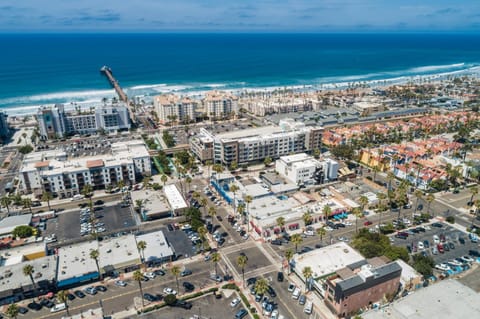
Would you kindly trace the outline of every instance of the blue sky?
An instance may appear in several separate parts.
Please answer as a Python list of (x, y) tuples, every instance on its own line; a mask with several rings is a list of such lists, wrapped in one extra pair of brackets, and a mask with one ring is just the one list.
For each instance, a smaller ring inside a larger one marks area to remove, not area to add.
[(218, 31), (304, 32), (320, 32), (351, 31), (360, 32), (383, 31), (470, 31), (475, 32), (480, 31), (480, 0), (433, 0), (429, 1), (421, 0), (235, 0), (44, 0), (0, 0), (0, 32), (39, 32), (102, 31), (106, 32), (149, 31), (157, 32), (172, 31)]

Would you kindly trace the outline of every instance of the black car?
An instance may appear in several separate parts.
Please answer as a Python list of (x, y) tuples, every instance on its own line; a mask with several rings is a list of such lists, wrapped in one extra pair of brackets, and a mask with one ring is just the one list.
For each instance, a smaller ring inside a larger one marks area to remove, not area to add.
[(76, 298), (75, 295), (74, 295), (70, 293), (67, 294), (67, 299), (70, 301), (74, 300)]
[(271, 244), (276, 245), (282, 245), (282, 241), (279, 239), (275, 239), (271, 241)]
[(243, 237), (246, 233), (246, 231), (245, 230), (241, 230), (239, 234), (241, 234), (239, 235)]
[(313, 250), (313, 248), (306, 246), (301, 249), (301, 253), (305, 253)]
[(454, 243), (450, 242), (449, 241), (448, 245), (450, 249), (455, 249), (455, 247)]
[(443, 224), (436, 222), (437, 223), (432, 223), (431, 225), (432, 227), (441, 228), (443, 227)]
[(98, 200), (94, 202), (94, 205), (102, 205), (105, 203), (101, 200)]
[(84, 298), (85, 296), (85, 295), (82, 291), (78, 290), (77, 290), (75, 292), (74, 290), (74, 295), (79, 298)]
[(51, 300), (47, 299), (44, 299), (40, 301), (40, 304), (45, 307), (47, 308), (51, 308), (55, 305), (54, 304)]
[(275, 291), (274, 290), (271, 286), (268, 286), (267, 291), (270, 296), (271, 297), (273, 298), (277, 296)]
[(213, 229), (213, 225), (209, 223), (207, 226), (207, 229), (209, 233), (212, 233)]
[(38, 303), (34, 302), (32, 302), (28, 304), (27, 307), (32, 310), (39, 311), (42, 307), (42, 305)]
[(219, 215), (216, 216), (218, 221), (222, 221), (224, 219)]
[(469, 252), (468, 252), (470, 256), (476, 257), (480, 257), (480, 254), (478, 250), (469, 250)]
[(220, 238), (220, 240), (218, 242), (219, 245), (223, 245), (225, 241), (225, 239), (224, 238)]
[(106, 287), (102, 285), (97, 285), (99, 286), (95, 286), (96, 289), (101, 292), (106, 292), (107, 290), (107, 288)]
[(148, 301), (153, 302), (157, 301), (158, 299), (157, 297), (149, 293), (144, 293), (143, 298), (144, 296), (144, 299)]
[(192, 307), (192, 303), (182, 300), (177, 300), (174, 306), (177, 307), (179, 307), (185, 309), (191, 309)]
[(465, 239), (463, 237), (459, 237), (459, 239), (458, 239), (460, 243), (464, 245), (465, 243)]
[(195, 289), (194, 285), (189, 282), (183, 282), (183, 284), (182, 284), (186, 291), (193, 291)]
[(253, 278), (248, 278), (247, 281), (247, 285), (254, 285), (256, 283), (257, 279), (256, 277), (251, 277)]
[(167, 225), (168, 231), (173, 231), (174, 229), (172, 225), (170, 224)]
[(336, 228), (344, 228), (347, 226), (345, 224), (341, 223), (336, 223), (335, 226), (336, 224)]
[(28, 311), (28, 309), (24, 307), (19, 306), (18, 309), (18, 313), (22, 314), (26, 314)]
[(158, 276), (164, 276), (166, 273), (162, 270), (158, 269), (160, 270), (157, 270), (153, 271), (154, 274)]
[(284, 276), (283, 272), (278, 272), (277, 275), (277, 281), (282, 282), (283, 282), (284, 278)]

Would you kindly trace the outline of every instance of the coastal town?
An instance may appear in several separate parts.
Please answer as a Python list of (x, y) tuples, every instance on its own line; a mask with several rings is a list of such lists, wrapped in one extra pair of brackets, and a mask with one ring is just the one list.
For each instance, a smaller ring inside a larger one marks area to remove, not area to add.
[(455, 318), (477, 318), (480, 299), (480, 191), (480, 81), (476, 76), (417, 77), (400, 84), (352, 82), (336, 88), (287, 87), (261, 90), (225, 91), (213, 90), (200, 95), (160, 94), (150, 98), (129, 96), (121, 89), (110, 68), (102, 68), (118, 97), (101, 99), (94, 107), (83, 107), (78, 103), (42, 105), (32, 115), (10, 116), (0, 110), (0, 209), (0, 318), (223, 318), (308, 319), (358, 318), (373, 319), (434, 318), (440, 312)]

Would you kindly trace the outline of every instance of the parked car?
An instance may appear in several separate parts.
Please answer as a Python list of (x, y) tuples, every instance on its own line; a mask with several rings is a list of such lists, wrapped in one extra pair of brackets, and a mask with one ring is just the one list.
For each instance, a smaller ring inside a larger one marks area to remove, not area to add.
[(102, 292), (106, 292), (107, 290), (107, 288), (106, 287), (102, 285), (97, 285), (99, 286), (95, 286), (94, 288), (99, 291)]
[(163, 293), (166, 295), (170, 294), (174, 295), (178, 294), (177, 293), (174, 289), (167, 287), (163, 289)]
[(305, 295), (301, 295), (299, 299), (299, 304), (301, 305), (305, 305), (306, 301), (306, 297)]
[(152, 302), (158, 301), (159, 299), (155, 296), (149, 293), (144, 293), (143, 297), (144, 297), (145, 300)]
[(155, 273), (151, 272), (147, 272), (143, 275), (150, 279), (155, 279), (156, 277)]
[(284, 276), (283, 272), (278, 272), (277, 275), (277, 281), (282, 282), (283, 282), (284, 278)]
[(91, 286), (90, 287), (86, 287), (84, 290), (85, 293), (92, 295), (96, 295), (97, 293), (97, 289), (95, 287)]
[(125, 281), (121, 280), (116, 280), (115, 283), (116, 286), (124, 287), (128, 285), (127, 284)]
[(243, 309), (239, 310), (235, 315), (234, 318), (237, 319), (241, 319), (245, 317), (248, 313), (247, 310)]
[(183, 270), (180, 274), (181, 277), (184, 277), (192, 274), (192, 272), (193, 271), (187, 269)]
[(193, 291), (195, 288), (193, 284), (189, 282), (183, 282), (183, 284), (182, 284), (186, 291)]
[(75, 292), (74, 290), (74, 295), (79, 298), (84, 298), (85, 296), (85, 295), (82, 291), (78, 290), (77, 290)]
[(372, 222), (367, 220), (367, 221), (364, 222), (364, 226), (367, 226), (372, 225)]
[(42, 306), (40, 303), (32, 302), (27, 305), (28, 309), (34, 310), (37, 311), (41, 310)]
[(164, 276), (166, 274), (165, 271), (164, 271), (160, 269), (153, 271), (154, 274), (158, 276)]
[(236, 298), (232, 300), (230, 304), (231, 307), (233, 308), (237, 306), (240, 302), (241, 301), (240, 298)]

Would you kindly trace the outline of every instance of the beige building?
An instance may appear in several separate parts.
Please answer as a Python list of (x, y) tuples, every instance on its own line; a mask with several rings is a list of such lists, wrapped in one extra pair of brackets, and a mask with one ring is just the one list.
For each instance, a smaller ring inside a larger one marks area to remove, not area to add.
[(188, 122), (196, 120), (196, 116), (195, 111), (198, 105), (197, 101), (194, 100), (188, 97), (180, 97), (174, 94), (166, 94), (157, 96), (153, 98), (155, 110), (158, 116), (160, 124), (164, 124), (173, 121), (181, 123)]
[(207, 92), (205, 97), (203, 100), (204, 109), (208, 117), (217, 119), (221, 119), (229, 117), (233, 114), (238, 114), (238, 97), (231, 94), (219, 91), (211, 91)]

